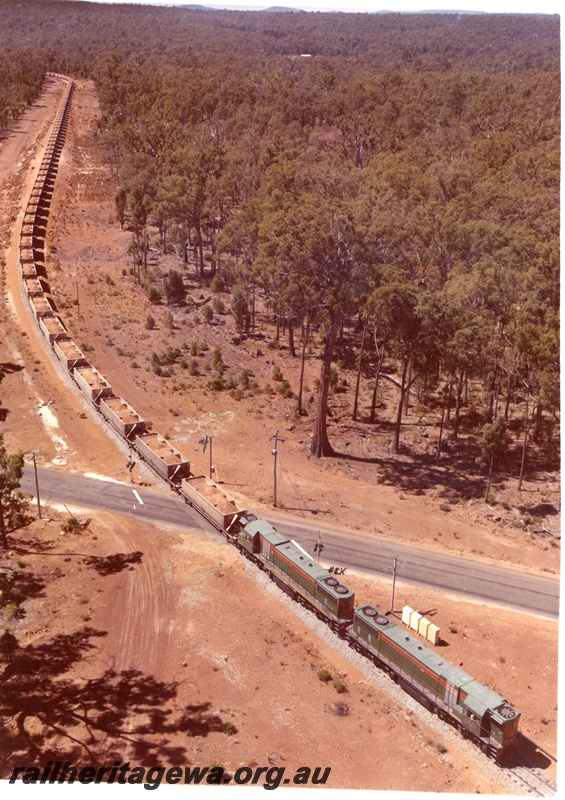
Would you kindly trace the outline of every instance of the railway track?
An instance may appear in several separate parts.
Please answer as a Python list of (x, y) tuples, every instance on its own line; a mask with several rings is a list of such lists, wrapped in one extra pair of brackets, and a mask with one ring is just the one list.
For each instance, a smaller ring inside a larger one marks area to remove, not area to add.
[(522, 788), (526, 788), (528, 794), (539, 797), (551, 797), (557, 795), (557, 784), (553, 779), (543, 774), (542, 771), (536, 768), (529, 768), (520, 766), (507, 769), (507, 771), (516, 784)]
[[(64, 326), (60, 321), (47, 279), (45, 268), (45, 231), (50, 209), (53, 187), (64, 142), (73, 87), (71, 79), (56, 75), (67, 82), (68, 86), (55, 122), (54, 129), (25, 213), (20, 239), (20, 258), (23, 280), (32, 309), (36, 316), (41, 331), (59, 359), (73, 369), (73, 377), (81, 390), (128, 442), (131, 432), (121, 418), (117, 416), (117, 421), (103, 412), (104, 404), (108, 405), (109, 399), (118, 401), (135, 415), (136, 419), (126, 424), (137, 426), (144, 421), (122, 399), (113, 397), (111, 388), (90, 364), (83, 367), (78, 366), (82, 354), (70, 339)], [(506, 774), (528, 794), (543, 797), (557, 794), (557, 784), (538, 767), (519, 766), (507, 769)], [(176, 461), (167, 461), (164, 455), (160, 462), (167, 468), (159, 469), (152, 457), (154, 451), (135, 445), (139, 455), (163, 478), (179, 492), (179, 487), (173, 484), (173, 476), (178, 469), (186, 467), (187, 477), (196, 479), (188, 473), (189, 461), (183, 461), (183, 456), (163, 440), (160, 444), (173, 451)], [(187, 497), (181, 489), (180, 493), (219, 529), (227, 534), (239, 515), (232, 510), (220, 519), (208, 515), (200, 503), (194, 503), (191, 494)], [(80, 369), (89, 369), (93, 374), (90, 380), (80, 381)], [(158, 434), (142, 433), (136, 439), (161, 438)], [(75, 350), (57, 350), (64, 343), (75, 346)], [(537, 745), (526, 737), (521, 738), (540, 751)], [(555, 760), (550, 754), (543, 751), (546, 756)]]

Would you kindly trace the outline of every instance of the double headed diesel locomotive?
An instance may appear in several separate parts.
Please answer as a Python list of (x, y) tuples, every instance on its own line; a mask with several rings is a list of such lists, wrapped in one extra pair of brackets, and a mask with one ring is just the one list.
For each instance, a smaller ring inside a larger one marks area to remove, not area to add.
[(356, 609), (354, 593), (333, 574), (323, 568), (299, 545), (247, 511), (211, 479), (191, 474), (189, 460), (163, 437), (148, 430), (148, 424), (124, 399), (114, 393), (109, 383), (89, 362), (67, 332), (58, 315), (45, 274), (44, 233), (45, 219), (49, 214), (54, 182), (63, 145), (73, 87), (72, 80), (56, 75), (68, 84), (55, 123), (52, 135), (27, 206), (20, 236), (20, 256), (21, 278), (40, 331), (64, 368), (71, 376), (84, 396), (127, 443), (163, 479), (274, 580), (290, 596), (310, 609), (353, 647), (389, 673), (398, 684), (431, 711), (449, 721), (499, 763), (511, 753), (517, 742), (519, 714), (505, 699), (441, 657), (371, 604)]

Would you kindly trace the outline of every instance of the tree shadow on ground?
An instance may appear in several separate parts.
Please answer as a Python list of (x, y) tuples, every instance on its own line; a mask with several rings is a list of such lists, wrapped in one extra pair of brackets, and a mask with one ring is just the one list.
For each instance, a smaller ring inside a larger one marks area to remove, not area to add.
[(25, 612), (20, 605), (29, 599), (41, 597), (45, 596), (43, 590), (45, 586), (44, 581), (31, 572), (13, 568), (5, 567), (0, 569), (0, 608), (6, 608), (11, 607), (12, 618), (16, 619), (20, 619), (25, 616)]
[(107, 556), (89, 556), (84, 559), (85, 564), (94, 568), (99, 575), (104, 576), (115, 574), (133, 566), (131, 565), (141, 563), (143, 555), (142, 551), (135, 551), (130, 553), (118, 553)]
[[(373, 464), (381, 468), (377, 482), (418, 495), (431, 491), (437, 492), (438, 496), (447, 500), (460, 500), (483, 499), (487, 481), (487, 467), (481, 460), (481, 450), (477, 438), (454, 439), (446, 437), (438, 461), (437, 442), (431, 440), (412, 445), (408, 441), (406, 432), (401, 440), (398, 454), (392, 451), (391, 445), (394, 423), (379, 423), (379, 437), (391, 438), (386, 445), (379, 443), (380, 453), (369, 456), (358, 456), (335, 448), (332, 458), (353, 463)], [(520, 472), (521, 448), (516, 446), (504, 457), (495, 462), (493, 474), (493, 489), (501, 482), (517, 480)], [(531, 480), (544, 471), (553, 468), (558, 470), (558, 463), (553, 459), (538, 460), (533, 452), (528, 452), (527, 477)], [(544, 515), (542, 511), (538, 511), (538, 515)], [(428, 448), (422, 452), (422, 446)], [(549, 510), (551, 514), (559, 512)]]
[(90, 670), (98, 648), (97, 641), (105, 637), (107, 632), (85, 627), (70, 634), (61, 634), (43, 643), (22, 646), (18, 642), (9, 654), (0, 654), (5, 666), (0, 674), (0, 713), (6, 722), (0, 730), (0, 777), (10, 776), (15, 765), (26, 764), (42, 765), (48, 761), (67, 760), (78, 766), (82, 762), (94, 766), (112, 759), (130, 759), (134, 762), (154, 765), (187, 763), (186, 747), (176, 741), (178, 733), (188, 737), (205, 736), (212, 732), (234, 733), (236, 728), (211, 711), (209, 703), (177, 707), (179, 682), (163, 682), (134, 668), (118, 671), (107, 665), (97, 677), (79, 678), (81, 665)]
[(42, 540), (33, 537), (27, 538), (22, 538), (20, 535), (17, 539), (10, 542), (10, 549), (17, 553), (24, 555), (60, 555), (60, 553), (52, 552), (55, 545), (53, 541), (47, 540)]
[(551, 503), (539, 503), (532, 506), (520, 506), (519, 509), (520, 513), (536, 517), (546, 517), (560, 515), (560, 509)]
[(449, 498), (462, 497), (466, 499), (483, 497), (486, 478), (484, 472), (478, 465), (470, 463), (469, 454), (462, 457), (455, 454), (443, 457), (439, 463), (434, 455), (423, 453), (412, 453), (406, 445), (402, 445), (399, 454), (391, 454), (386, 457), (363, 457), (335, 451), (333, 458), (354, 462), (378, 465), (382, 469), (378, 479), (378, 483), (402, 489), (416, 495), (421, 495), (431, 490), (439, 491), (441, 497)]

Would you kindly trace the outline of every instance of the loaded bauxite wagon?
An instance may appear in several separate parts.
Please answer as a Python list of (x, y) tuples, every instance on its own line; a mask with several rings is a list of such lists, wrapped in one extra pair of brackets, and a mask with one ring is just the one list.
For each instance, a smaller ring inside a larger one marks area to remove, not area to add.
[(198, 510), (215, 525), (228, 533), (235, 522), (245, 513), (245, 509), (240, 505), (217, 484), (206, 476), (202, 475), (182, 480), (180, 493)]
[(69, 372), (75, 367), (86, 366), (88, 362), (85, 356), (73, 340), (68, 338), (58, 340), (53, 343), (53, 348), (56, 355), (65, 366)]
[(28, 297), (41, 297), (44, 293), (43, 287), (38, 279), (33, 277), (31, 278), (24, 278), (24, 281)]
[(103, 415), (108, 421), (120, 434), (123, 437), (131, 440), (136, 435), (144, 433), (146, 424), (139, 414), (121, 397), (112, 396), (100, 399), (100, 410)]
[[(29, 279), (37, 278), (37, 270), (36, 272), (35, 264), (32, 259), (32, 261), (21, 262), (21, 266), (22, 276), (25, 282)], [(30, 295), (28, 291), (28, 298)]]
[(54, 312), (53, 307), (47, 297), (43, 296), (38, 296), (36, 297), (29, 297), (29, 301), (35, 316), (38, 320), (45, 317), (53, 316)]
[(39, 319), (39, 326), (44, 336), (50, 344), (56, 340), (65, 338), (68, 336), (67, 331), (57, 316), (44, 316)]
[(165, 439), (157, 433), (150, 433), (142, 435), (138, 435), (135, 440), (135, 445), (141, 457), (145, 460), (156, 470), (158, 474), (166, 480), (177, 484), (184, 478), (190, 477), (190, 462)]
[(22, 246), (20, 249), (20, 263), (27, 263), (34, 262), (33, 248), (29, 247)]
[(112, 389), (110, 385), (96, 369), (90, 365), (82, 367), (77, 367), (73, 368), (73, 376), (82, 392), (93, 402), (97, 404), (101, 398), (112, 396)]

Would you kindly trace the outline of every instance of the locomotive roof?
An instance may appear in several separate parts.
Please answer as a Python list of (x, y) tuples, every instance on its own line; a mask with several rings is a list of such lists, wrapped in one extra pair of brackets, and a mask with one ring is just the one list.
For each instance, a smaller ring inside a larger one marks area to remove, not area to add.
[(289, 537), (285, 536), (275, 529), (270, 523), (263, 519), (255, 519), (247, 524), (245, 527), (246, 532), (253, 536), (258, 533), (265, 539), (274, 545), (289, 541)]
[(336, 578), (326, 569), (319, 565), (301, 546), (278, 531), (268, 522), (258, 518), (245, 526), (245, 531), (253, 536), (257, 533), (273, 547), (281, 557), (296, 569), (307, 575), (318, 584), (327, 593), (337, 599), (345, 599), (353, 596), (353, 592)]
[[(393, 643), (410, 657), (454, 687), (462, 689), (467, 696), (462, 704), (478, 717), (482, 717), (487, 710), (495, 709), (505, 704), (505, 699), (492, 689), (481, 684), (459, 667), (450, 662), (426, 645), (422, 641), (389, 618), (385, 616), (372, 606), (365, 605), (355, 610), (355, 616), (364, 626), (377, 630), (379, 634)], [(365, 609), (369, 609), (370, 616), (366, 615)]]

